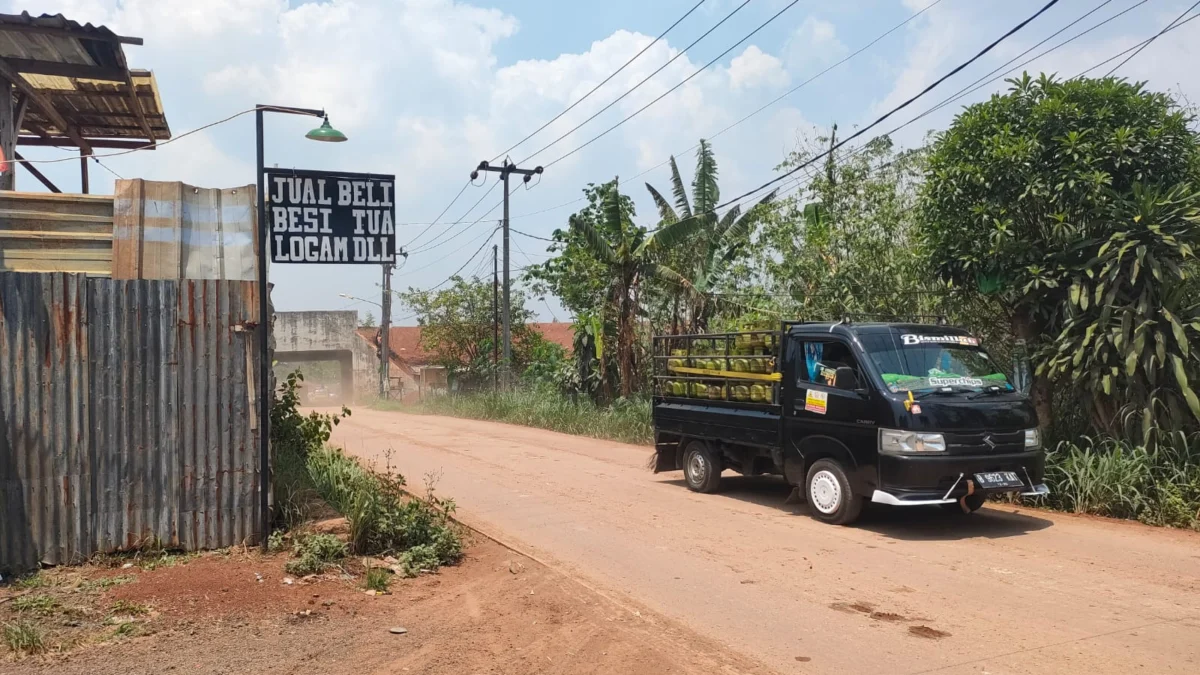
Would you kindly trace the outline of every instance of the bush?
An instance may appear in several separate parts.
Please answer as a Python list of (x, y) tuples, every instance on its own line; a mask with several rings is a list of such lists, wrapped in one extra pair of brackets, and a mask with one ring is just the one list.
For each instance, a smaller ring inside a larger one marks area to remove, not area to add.
[(390, 584), (392, 574), (390, 570), (379, 567), (374, 567), (367, 570), (364, 581), (364, 587), (369, 590), (373, 590), (379, 593), (386, 593)]
[(289, 573), (299, 575), (304, 575), (321, 573), (337, 562), (345, 558), (348, 553), (347, 545), (332, 535), (326, 534), (312, 534), (298, 540), (293, 549), (294, 560), (289, 560), (284, 569)]
[(1093, 439), (1085, 436), (1079, 443), (1064, 441), (1047, 454), (1046, 481), (1051, 490), (1048, 505), (1062, 510), (1121, 518), (1135, 518), (1148, 524), (1200, 528), (1200, 436), (1174, 433), (1159, 437), (1148, 447), (1113, 438)]

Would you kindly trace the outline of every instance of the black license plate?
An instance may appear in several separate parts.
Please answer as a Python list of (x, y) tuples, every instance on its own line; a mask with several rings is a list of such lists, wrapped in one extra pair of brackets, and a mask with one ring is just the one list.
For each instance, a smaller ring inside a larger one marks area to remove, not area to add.
[(1008, 488), (1019, 488), (1024, 486), (1024, 482), (1019, 477), (1017, 473), (1012, 471), (1002, 471), (998, 472), (990, 472), (978, 473), (974, 475), (977, 485), (981, 488), (985, 489)]

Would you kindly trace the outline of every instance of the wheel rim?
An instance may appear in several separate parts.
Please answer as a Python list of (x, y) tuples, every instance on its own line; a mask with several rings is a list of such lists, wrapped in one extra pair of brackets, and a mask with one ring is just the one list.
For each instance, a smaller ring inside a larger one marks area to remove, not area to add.
[(810, 483), (810, 490), (811, 504), (819, 511), (824, 514), (831, 514), (839, 508), (842, 498), (841, 486), (836, 478), (830, 471), (822, 470), (815, 474)]
[(689, 481), (693, 484), (700, 484), (705, 480), (708, 470), (706, 461), (702, 454), (698, 452), (692, 452), (689, 457), (687, 465), (687, 470)]

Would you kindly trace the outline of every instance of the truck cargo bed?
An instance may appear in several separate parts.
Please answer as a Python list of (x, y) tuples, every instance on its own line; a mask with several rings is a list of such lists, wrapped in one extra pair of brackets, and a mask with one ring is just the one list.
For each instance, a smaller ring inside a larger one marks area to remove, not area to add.
[(653, 416), (656, 431), (694, 438), (716, 439), (745, 445), (765, 447), (778, 447), (782, 425), (779, 405), (748, 403), (729, 401), (708, 401), (686, 398), (658, 397), (654, 399)]

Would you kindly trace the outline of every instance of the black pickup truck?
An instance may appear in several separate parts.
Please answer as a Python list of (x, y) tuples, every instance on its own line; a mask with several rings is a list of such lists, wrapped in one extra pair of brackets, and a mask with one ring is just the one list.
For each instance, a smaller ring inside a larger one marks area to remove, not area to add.
[(656, 382), (653, 416), (657, 453), (654, 471), (683, 470), (688, 487), (699, 492), (717, 491), (725, 468), (747, 475), (778, 474), (797, 489), (792, 493), (808, 501), (813, 517), (836, 525), (855, 522), (866, 500), (894, 506), (940, 505), (965, 514), (979, 509), (989, 494), (1012, 492), (1033, 496), (1049, 494), (1042, 481), (1045, 460), (1032, 403), (1008, 381), (1003, 368), (991, 359), (975, 337), (960, 329), (939, 325), (844, 322), (833, 323), (784, 322), (779, 330), (721, 334), (660, 336), (654, 339)]

